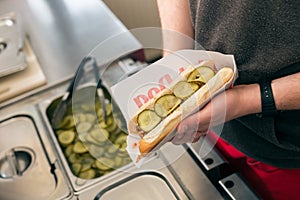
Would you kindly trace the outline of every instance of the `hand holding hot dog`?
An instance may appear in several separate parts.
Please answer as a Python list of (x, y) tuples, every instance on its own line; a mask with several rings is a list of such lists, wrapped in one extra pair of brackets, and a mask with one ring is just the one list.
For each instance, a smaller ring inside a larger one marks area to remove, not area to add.
[(175, 144), (181, 144), (189, 142), (194, 142), (198, 141), (200, 137), (207, 134), (211, 128), (215, 126), (247, 114), (257, 113), (261, 112), (260, 107), (260, 93), (258, 84), (252, 84), (248, 85), (239, 85), (225, 91), (214, 98), (203, 108), (199, 111), (193, 114), (181, 121), (176, 130), (177, 132), (172, 141)]

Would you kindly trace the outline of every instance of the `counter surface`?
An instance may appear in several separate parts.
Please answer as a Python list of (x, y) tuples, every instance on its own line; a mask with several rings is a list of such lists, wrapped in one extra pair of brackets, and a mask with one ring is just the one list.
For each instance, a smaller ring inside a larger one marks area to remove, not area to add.
[[(13, 11), (20, 14), (25, 34), (29, 39), (46, 76), (48, 85), (54, 84), (66, 78), (74, 73), (82, 58), (90, 53), (98, 45), (111, 38), (121, 34), (124, 39), (121, 46), (119, 44), (119, 52), (127, 52), (137, 50), (141, 48), (140, 44), (131, 34), (124, 34), (124, 32), (128, 32), (125, 26), (116, 18), (102, 1), (98, 0), (63, 0), (65, 1), (57, 0), (0, 0), (0, 15), (9, 12)], [(101, 51), (102, 55), (98, 55), (98, 60), (112, 58), (116, 56), (116, 52)], [(113, 43), (113, 39), (109, 44)], [(108, 55), (103, 55), (105, 53)]]

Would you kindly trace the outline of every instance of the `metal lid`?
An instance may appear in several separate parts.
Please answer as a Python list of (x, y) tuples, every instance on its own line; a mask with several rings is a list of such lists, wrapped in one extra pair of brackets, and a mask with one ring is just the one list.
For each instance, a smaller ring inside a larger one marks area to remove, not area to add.
[(26, 68), (27, 66), (25, 53), (23, 52), (24, 40), (24, 36), (21, 24), (20, 19), (16, 13), (12, 12), (4, 15), (0, 16), (0, 77), (8, 75), (12, 73), (17, 72)]
[(0, 122), (0, 139), (1, 143), (0, 148), (0, 199), (46, 199), (55, 193), (59, 183), (55, 170), (56, 170), (54, 164), (50, 165), (47, 155), (44, 150), (43, 145), (40, 140), (39, 134), (37, 130), (34, 122), (30, 117), (24, 116), (17, 116)]

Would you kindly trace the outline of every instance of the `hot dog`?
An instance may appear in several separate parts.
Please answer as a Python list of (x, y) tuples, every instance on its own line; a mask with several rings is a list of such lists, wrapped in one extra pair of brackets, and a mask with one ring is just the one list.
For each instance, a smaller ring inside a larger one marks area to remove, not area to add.
[(142, 157), (144, 156), (154, 148), (171, 133), (173, 132), (182, 119), (186, 117), (194, 111), (201, 105), (208, 100), (223, 86), (233, 77), (234, 73), (231, 67), (224, 67), (219, 70), (214, 70), (214, 62), (211, 60), (201, 62), (198, 66), (189, 66), (182, 72), (180, 77), (170, 87), (163, 90), (142, 106), (136, 114), (131, 119), (128, 124), (128, 128), (131, 134), (138, 134), (141, 138), (138, 145)]

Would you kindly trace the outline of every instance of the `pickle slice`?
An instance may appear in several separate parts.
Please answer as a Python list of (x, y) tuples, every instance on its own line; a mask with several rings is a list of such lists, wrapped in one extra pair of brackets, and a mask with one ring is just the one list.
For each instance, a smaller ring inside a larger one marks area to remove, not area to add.
[(160, 123), (161, 119), (153, 110), (146, 109), (140, 113), (139, 114), (137, 118), (137, 121), (138, 125), (143, 131), (148, 132), (150, 131)]
[(73, 152), (73, 144), (71, 144), (67, 146), (65, 150), (65, 154), (68, 158)]
[(127, 135), (123, 134), (119, 136), (118, 136), (114, 142), (116, 144), (123, 145), (125, 143), (126, 145)]
[(85, 115), (86, 117), (87, 122), (90, 122), (91, 124), (95, 123), (97, 117), (96, 114), (93, 114), (89, 113)]
[(83, 133), (89, 131), (92, 126), (93, 125), (89, 122), (82, 122), (77, 125), (79, 126), (76, 126), (78, 133)]
[(84, 144), (80, 141), (79, 141), (75, 143), (73, 147), (73, 152), (80, 154), (85, 153), (88, 151)]
[(194, 70), (193, 71), (187, 78), (188, 82), (194, 82), (207, 83), (215, 74), (215, 72), (209, 67), (205, 66), (202, 66), (198, 67)]
[(112, 105), (110, 104), (106, 104), (106, 115), (109, 116), (112, 114)]
[(118, 150), (117, 146), (113, 145), (110, 145), (107, 150), (107, 154), (108, 153), (112, 155), (114, 155)]
[(99, 125), (100, 125), (100, 127), (105, 129), (106, 128), (112, 125), (114, 120), (112, 116), (111, 116), (107, 118), (106, 123), (105, 121), (101, 121)]
[(167, 116), (179, 106), (181, 102), (181, 99), (178, 98), (172, 94), (166, 94), (157, 99), (154, 106), (154, 109), (158, 116), (159, 115), (161, 117), (165, 117)]
[(195, 91), (199, 89), (200, 86), (194, 82), (179, 81), (174, 87), (173, 90), (174, 95), (179, 98), (181, 99), (185, 99), (192, 95)]
[(70, 129), (75, 126), (74, 120), (72, 115), (68, 115), (64, 117), (60, 123), (58, 127), (58, 129)]
[(116, 167), (121, 167), (122, 163), (122, 158), (117, 156), (117, 158), (116, 156), (114, 160)]
[(74, 119), (76, 123), (82, 122), (86, 121), (86, 115), (82, 113), (81, 113), (74, 115)]
[(71, 169), (74, 175), (78, 175), (82, 168), (82, 165), (79, 163), (74, 163), (71, 165)]
[(100, 143), (102, 143), (106, 141), (109, 137), (109, 133), (106, 129), (100, 128), (96, 128), (98, 129), (93, 129), (90, 134), (93, 139)]
[(70, 144), (74, 141), (75, 137), (75, 135), (74, 131), (63, 131), (63, 132), (59, 134), (58, 139), (61, 144), (65, 146)]
[(114, 120), (112, 124), (106, 128), (107, 131), (112, 132), (116, 130), (117, 130), (118, 126), (118, 125), (115, 120)]
[(80, 172), (78, 176), (80, 177), (78, 178), (87, 179), (91, 179), (95, 177), (96, 175), (96, 173), (94, 169), (89, 169), (86, 171)]
[[(100, 160), (96, 160), (95, 164), (98, 169), (104, 171), (111, 169), (111, 167), (106, 164), (105, 164), (101, 161)], [(105, 160), (104, 161), (110, 160), (108, 161), (112, 163), (114, 162), (107, 158), (104, 158)], [(103, 160), (103, 157), (102, 159)]]
[(80, 156), (79, 155), (75, 153), (71, 153), (69, 157), (68, 156), (68, 161), (71, 163), (81, 162), (79, 160)]
[(89, 147), (89, 151), (91, 155), (95, 158), (99, 158), (104, 155), (105, 151), (106, 150), (102, 147), (101, 147), (94, 145), (90, 145)]
[(83, 162), (82, 167), (80, 171), (83, 172), (88, 170), (91, 169), (93, 163), (84, 163)]

